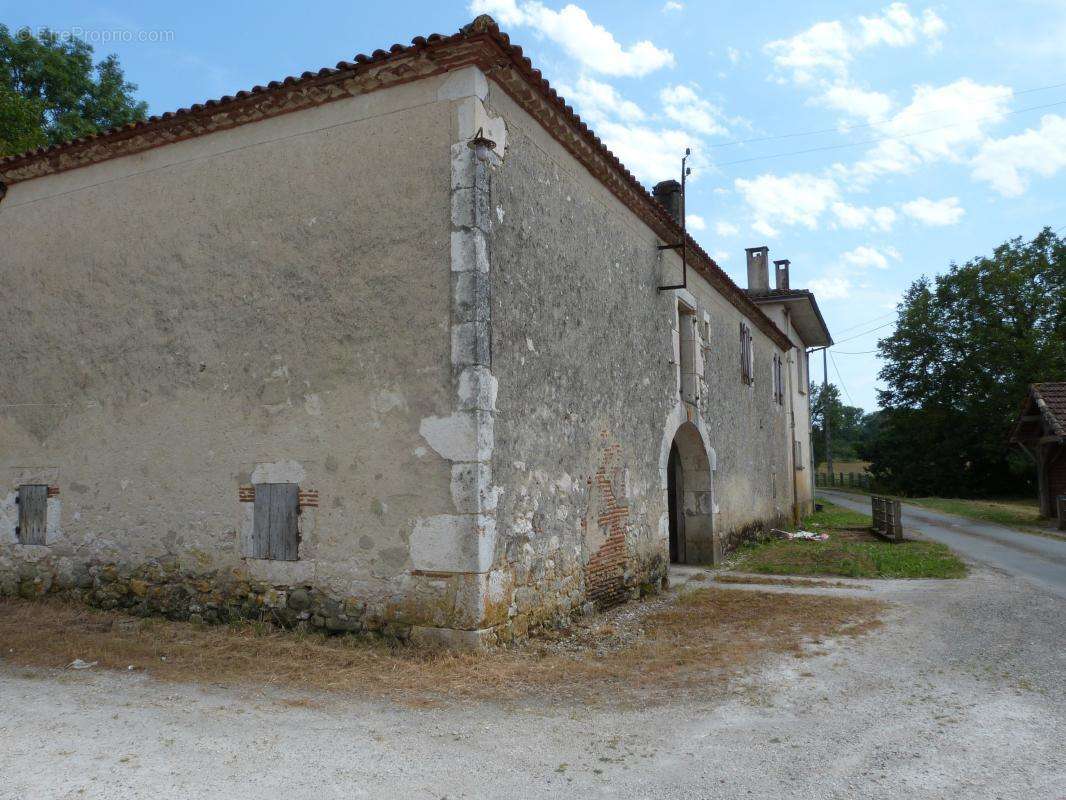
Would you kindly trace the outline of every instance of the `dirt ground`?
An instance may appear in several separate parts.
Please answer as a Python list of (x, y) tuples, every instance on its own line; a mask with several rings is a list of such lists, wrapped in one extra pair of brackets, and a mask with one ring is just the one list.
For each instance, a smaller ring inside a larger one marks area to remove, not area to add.
[[(94, 623), (100, 629), (104, 618), (86, 617), (89, 629), (72, 636), (45, 627), (36, 638), (59, 639), (35, 650), (0, 622), (0, 798), (523, 797), (1058, 798), (1066, 795), (1066, 600), (995, 571), (976, 569), (963, 581), (860, 581), (867, 588), (714, 583), (702, 571), (688, 570), (686, 590), (715, 588), (642, 611), (632, 605), (595, 621), (573, 637), (493, 656), (490, 669), (474, 660), (424, 662), (413, 673), (401, 671), (393, 653), (376, 654), (397, 674), (373, 685), (374, 672), (350, 653), (339, 662), (340, 686), (325, 686), (281, 669), (270, 633), (250, 632), (261, 664), (226, 665), (237, 656), (214, 642), (218, 652), (202, 661), (185, 659), (213, 643), (177, 628), (167, 645), (179, 663), (168, 673), (162, 666), (84, 670), (27, 665), (67, 656), (70, 645), (88, 649)], [(139, 623), (96, 631), (97, 653), (130, 656), (129, 637), (140, 642)], [(724, 623), (746, 643), (739, 660), (723, 658), (729, 644), (713, 632)], [(316, 676), (330, 653), (319, 653), (307, 667)]]

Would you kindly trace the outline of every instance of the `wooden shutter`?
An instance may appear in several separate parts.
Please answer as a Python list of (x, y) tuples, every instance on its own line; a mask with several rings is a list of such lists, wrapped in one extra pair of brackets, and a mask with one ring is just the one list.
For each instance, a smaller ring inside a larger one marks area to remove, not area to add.
[(18, 492), (19, 510), (18, 541), (23, 544), (29, 544), (42, 545), (46, 544), (47, 492), (47, 485), (34, 484), (20, 486)]
[(255, 491), (253, 529), (248, 556), (254, 558), (294, 561), (298, 559), (299, 531), (298, 526), (299, 486), (292, 483), (256, 484)]

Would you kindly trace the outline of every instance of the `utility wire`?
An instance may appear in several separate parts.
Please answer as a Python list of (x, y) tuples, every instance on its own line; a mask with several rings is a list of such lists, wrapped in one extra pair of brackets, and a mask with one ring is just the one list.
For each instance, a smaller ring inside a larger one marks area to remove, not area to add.
[(875, 348), (875, 350), (861, 351), (835, 351), (834, 350), (835, 354), (846, 355), (861, 355), (870, 354), (878, 352)]
[[(849, 133), (853, 131), (867, 129), (878, 126), (880, 122), (850, 125), (800, 132), (796, 132), (743, 139), (711, 144), (706, 146), (706, 149), (714, 149), (745, 144), (826, 134), (831, 133)], [(1059, 83), (1012, 92), (1014, 96), (1066, 87), (1066, 83)], [(944, 112), (944, 109), (935, 109), (913, 116), (922, 117)]]
[(885, 318), (896, 314), (896, 311), (891, 311), (860, 323), (837, 331), (839, 333), (844, 333), (857, 328), (862, 327)]
[(828, 352), (834, 367), (835, 372), (845, 393), (848, 398), (850, 405), (855, 406), (854, 402), (844, 382), (832, 351), (831, 348)]
[(863, 332), (834, 343), (834, 345), (845, 343), (861, 337), (885, 327), (896, 324), (895, 319), (882, 324)]
[[(998, 115), (990, 115), (956, 123), (952, 123), (906, 134), (879, 137), (856, 142), (843, 143), (762, 156), (758, 156), (718, 163), (713, 166), (722, 167), (799, 155), (857, 147), (888, 141), (900, 140), (975, 122), (1002, 118)], [(1033, 106), (1004, 113), (1002, 117), (1011, 116), (1030, 111), (1066, 105), (1066, 100), (1038, 106)]]

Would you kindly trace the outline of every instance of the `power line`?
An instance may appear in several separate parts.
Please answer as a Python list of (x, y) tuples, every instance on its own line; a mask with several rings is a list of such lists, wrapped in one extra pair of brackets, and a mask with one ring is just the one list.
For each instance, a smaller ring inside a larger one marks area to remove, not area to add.
[(835, 372), (845, 393), (848, 398), (850, 404), (854, 407), (854, 402), (844, 382), (831, 349), (829, 352), (830, 359), (833, 363)]
[[(705, 149), (714, 149), (738, 145), (785, 139), (796, 138), (833, 133), (839, 133), (843, 134), (858, 130), (868, 129), (883, 124), (879, 122), (875, 122), (806, 131), (756, 137), (717, 143), (707, 145)], [(1013, 92), (1014, 96), (1066, 87), (1066, 83), (1057, 83)], [(922, 117), (943, 113), (944, 109), (934, 109), (913, 116)]]
[(862, 327), (885, 318), (896, 314), (896, 311), (891, 311), (860, 323), (837, 331), (838, 333), (842, 333)]
[(834, 343), (835, 344), (842, 344), (861, 337), (885, 327), (896, 324), (895, 319), (882, 324), (861, 333)]
[[(990, 115), (956, 123), (952, 123), (923, 130), (900, 135), (879, 137), (856, 142), (843, 143), (763, 156), (758, 156), (715, 164), (716, 167), (722, 167), (812, 153), (858, 147), (888, 141), (895, 141), (922, 135), (975, 122), (1002, 118), (998, 115)], [(1004, 113), (1002, 117), (1011, 116), (1030, 111), (1066, 105), (1066, 100), (1038, 106), (1033, 106)]]
[(835, 354), (846, 355), (862, 355), (876, 353), (879, 351), (875, 349), (876, 350), (860, 351), (835, 351)]

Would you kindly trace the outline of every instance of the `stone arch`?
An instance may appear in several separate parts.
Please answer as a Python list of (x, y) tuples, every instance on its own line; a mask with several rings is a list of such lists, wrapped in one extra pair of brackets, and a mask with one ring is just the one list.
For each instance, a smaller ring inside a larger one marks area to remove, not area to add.
[(683, 406), (668, 421), (661, 446), (660, 461), (661, 482), (664, 500), (664, 512), (661, 519), (660, 534), (669, 544), (672, 530), (678, 536), (677, 546), (669, 549), (679, 562), (692, 564), (713, 564), (719, 561), (719, 553), (714, 530), (714, 498), (713, 475), (716, 464), (714, 449), (709, 446), (705, 428), (698, 415)]

